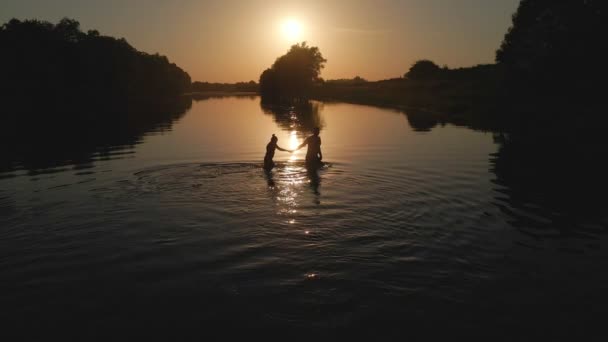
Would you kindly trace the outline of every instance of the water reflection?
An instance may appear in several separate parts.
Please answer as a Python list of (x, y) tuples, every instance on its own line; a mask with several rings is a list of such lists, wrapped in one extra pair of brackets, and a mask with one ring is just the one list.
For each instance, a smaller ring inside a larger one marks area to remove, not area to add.
[[(45, 175), (56, 170), (35, 169), (36, 177), (3, 180), (0, 189), (0, 258), (3, 262), (3, 283), (12, 284), (0, 297), (12, 319), (27, 323), (33, 307), (39, 314), (34, 316), (93, 328), (108, 323), (99, 314), (117, 308), (100, 286), (115, 291), (125, 315), (116, 320), (148, 326), (165, 320), (168, 311), (177, 322), (195, 318), (194, 331), (212, 315), (223, 311), (217, 325), (263, 323), (274, 329), (325, 325), (331, 320), (354, 326), (386, 320), (447, 323), (452, 322), (456, 312), (473, 312), (470, 322), (492, 323), (496, 308), (505, 311), (505, 317), (515, 317), (542, 294), (547, 309), (535, 304), (539, 316), (559, 311), (553, 307), (582, 303), (580, 307), (589, 312), (603, 307), (594, 292), (584, 303), (563, 294), (585, 294), (604, 283), (605, 257), (592, 258), (600, 249), (601, 222), (606, 223), (606, 201), (592, 197), (606, 193), (600, 148), (565, 148), (563, 143), (496, 136), (498, 153), (490, 135), (448, 125), (444, 127), (409, 117), (413, 129), (432, 129), (431, 134), (412, 134), (402, 114), (378, 108), (341, 104), (326, 105), (325, 113), (311, 114), (325, 120), (324, 151), (334, 166), (310, 172), (301, 158), (278, 158), (277, 167), (266, 174), (261, 167), (264, 143), (285, 111), (261, 113), (257, 100), (233, 99), (200, 101), (177, 125), (161, 125), (160, 130), (172, 129), (174, 134), (146, 139), (132, 161), (111, 162), (113, 171), (86, 184), (72, 173)], [(74, 167), (82, 174), (90, 173), (98, 158), (130, 158), (129, 139), (121, 145), (101, 144), (95, 157)], [(290, 125), (306, 121), (292, 108), (293, 115), (278, 128), (284, 146), (292, 148), (307, 131)], [(186, 311), (181, 301), (166, 310), (155, 303), (175, 303), (176, 292), (194, 306)], [(561, 251), (583, 251), (582, 257), (562, 256)], [(61, 316), (56, 319), (59, 305), (75, 308)], [(134, 290), (142, 292), (142, 302), (130, 302)], [(558, 253), (542, 244), (558, 240)], [(524, 244), (542, 252), (520, 251)], [(467, 303), (457, 308), (445, 303)], [(236, 318), (233, 312), (246, 312)]]
[(189, 95), (195, 102), (203, 101), (211, 99), (234, 98), (240, 98), (252, 100), (258, 97), (255, 93), (238, 93), (234, 94), (223, 92), (200, 92), (196, 93), (193, 93)]
[(307, 168), (304, 162), (289, 162), (277, 164), (273, 171), (265, 170), (264, 174), (267, 182), (268, 188), (272, 195), (273, 199), (282, 204), (283, 209), (280, 210), (284, 213), (295, 213), (295, 209), (298, 205), (298, 194), (304, 187), (308, 187), (313, 195), (315, 204), (320, 204), (320, 192), (321, 178), (320, 173), (323, 170)]
[(320, 191), (321, 177), (318, 170), (308, 170), (302, 162), (288, 162), (278, 165), (271, 171), (265, 171), (265, 175), (268, 186), (267, 190), (270, 198), (274, 204), (276, 215), (282, 218), (291, 231), (295, 231), (305, 236), (314, 236), (313, 229), (310, 225), (310, 221), (314, 208), (318, 208), (321, 203), (321, 195)]
[(272, 170), (271, 170), (264, 168), (264, 172), (268, 186), (269, 189), (274, 189), (276, 185), (276, 184), (274, 180), (274, 176)]
[(603, 198), (608, 190), (608, 182), (605, 176), (608, 172), (608, 167), (596, 161), (602, 147), (574, 141), (560, 141), (539, 135), (532, 137), (510, 136), (506, 134), (494, 134), (494, 139), (499, 146), (497, 153), (491, 155), (492, 171), (496, 176), (495, 182), (498, 194), (496, 203), (504, 213), (513, 218), (512, 225), (525, 234), (533, 237), (572, 236), (590, 233), (594, 234), (606, 230), (596, 225), (605, 217), (607, 206)]
[(284, 130), (294, 132), (301, 137), (305, 136), (312, 131), (314, 127), (319, 127), (321, 130), (325, 125), (322, 115), (323, 105), (321, 102), (313, 101), (309, 101), (292, 105), (268, 103), (261, 101), (260, 104), (261, 108), (265, 114), (273, 115), (275, 123)]
[[(309, 185), (311, 189), (315, 195), (320, 196), (319, 188), (321, 183), (321, 178), (319, 174), (319, 169), (315, 168), (308, 168), (306, 169), (307, 173), (307, 176), (309, 180)], [(318, 197), (317, 198), (317, 204), (319, 204)]]
[(429, 132), (439, 124), (444, 124), (433, 114), (425, 111), (417, 110), (408, 110), (404, 113), (410, 126), (414, 131), (421, 132)]
[[(191, 106), (192, 100), (188, 97), (182, 97), (174, 100), (151, 104), (115, 103), (106, 103), (102, 108), (82, 106), (78, 111), (65, 113), (64, 110), (47, 108), (44, 116), (22, 113), (15, 116), (7, 127), (12, 127), (0, 136), (0, 172), (9, 173), (26, 169), (30, 176), (66, 170), (62, 167), (70, 166), (79, 173), (88, 173), (97, 161), (129, 158), (135, 153), (134, 147), (142, 141), (143, 136), (150, 133), (164, 133), (171, 130), (173, 123), (182, 117)], [(45, 117), (31, 122), (30, 117)]]
[[(493, 204), (510, 219), (509, 224), (525, 235), (535, 238), (550, 237), (593, 236), (606, 229), (606, 202), (601, 199), (608, 190), (608, 167), (598, 161), (596, 157), (603, 154), (604, 147), (583, 134), (552, 132), (550, 128), (544, 126), (526, 130), (525, 134), (492, 133), (494, 142), (498, 147), (497, 151), (489, 155), (490, 170), (495, 176), (494, 180), (496, 196)], [(425, 111), (409, 110), (404, 112), (411, 128), (418, 132), (430, 132), (437, 128), (446, 124), (445, 118)], [(472, 129), (480, 128), (468, 126)]]

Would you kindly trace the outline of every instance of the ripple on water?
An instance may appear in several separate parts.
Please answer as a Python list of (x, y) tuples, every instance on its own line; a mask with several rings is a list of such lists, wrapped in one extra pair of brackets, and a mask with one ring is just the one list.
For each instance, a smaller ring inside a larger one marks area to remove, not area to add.
[[(440, 277), (455, 264), (452, 259), (460, 251), (467, 251), (457, 264), (464, 264), (490, 253), (490, 246), (470, 249), (497, 219), (491, 215), (483, 215), (485, 200), (475, 196), (471, 186), (476, 180), (474, 175), (461, 175), (460, 184), (442, 188), (448, 175), (435, 171), (429, 174), (436, 182), (420, 182), (420, 170), (404, 169), (398, 177), (384, 169), (356, 175), (345, 171), (345, 165), (338, 163), (311, 173), (301, 163), (282, 163), (270, 172), (265, 172), (258, 163), (231, 163), (226, 164), (186, 164), (165, 166), (143, 170), (109, 188), (95, 190), (99, 194), (138, 210), (128, 212), (133, 236), (145, 236), (144, 240), (154, 245), (180, 248), (180, 253), (194, 252), (189, 259), (182, 262), (204, 265), (205, 271), (225, 280), (251, 273), (261, 274), (259, 287), (271, 278), (277, 284), (297, 283), (311, 279), (301, 275), (314, 274), (322, 279), (335, 278), (363, 281), (377, 272), (387, 274), (400, 267), (423, 264), (428, 272)], [(404, 274), (409, 281), (399, 286), (423, 286)], [(466, 197), (454, 198), (453, 191), (463, 191)], [(387, 255), (392, 255), (395, 261), (387, 262)], [(393, 278), (398, 283), (405, 279)]]
[[(280, 163), (272, 172), (265, 172), (258, 163), (218, 163), (169, 165), (145, 169), (119, 180), (93, 184), (90, 193), (104, 209), (81, 207), (77, 219), (65, 207), (74, 203), (53, 202), (45, 208), (64, 215), (51, 222), (82, 222), (75, 228), (59, 224), (41, 229), (40, 241), (62, 247), (62, 261), (39, 262), (36, 267), (47, 267), (48, 282), (59, 281), (71, 268), (94, 264), (100, 275), (120, 269), (136, 283), (145, 284), (150, 291), (165, 286), (199, 286), (207, 291), (229, 297), (247, 298), (253, 304), (258, 297), (265, 308), (263, 321), (279, 321), (297, 325), (329, 319), (347, 319), (377, 305), (378, 301), (418, 294), (457, 303), (467, 296), (476, 284), (495, 272), (495, 262), (509, 245), (509, 239), (503, 240), (506, 216), (528, 217), (533, 221), (547, 223), (543, 213), (531, 214), (539, 208), (513, 207), (496, 198), (501, 192), (486, 192), (478, 171), (466, 168), (458, 173), (412, 166), (399, 169), (370, 168), (356, 174), (348, 164), (336, 163), (315, 172), (308, 172), (302, 163)], [(51, 249), (37, 256), (37, 260), (45, 260), (58, 252)], [(10, 207), (6, 196), (0, 197), (0, 209)], [(577, 246), (561, 246), (561, 250), (568, 253), (579, 250)], [(521, 238), (517, 246), (536, 246)], [(32, 271), (28, 268), (19, 273), (25, 280)], [(318, 315), (319, 308), (327, 308), (326, 316)], [(529, 234), (534, 224), (529, 222), (525, 229)], [(261, 299), (270, 297), (274, 299), (270, 304)]]

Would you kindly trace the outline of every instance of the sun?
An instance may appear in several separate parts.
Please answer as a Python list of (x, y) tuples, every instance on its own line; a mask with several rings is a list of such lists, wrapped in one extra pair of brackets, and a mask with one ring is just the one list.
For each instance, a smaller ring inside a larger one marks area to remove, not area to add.
[(297, 20), (291, 19), (286, 19), (282, 24), (281, 29), (283, 36), (287, 39), (291, 41), (296, 41), (300, 39), (302, 32), (302, 25)]

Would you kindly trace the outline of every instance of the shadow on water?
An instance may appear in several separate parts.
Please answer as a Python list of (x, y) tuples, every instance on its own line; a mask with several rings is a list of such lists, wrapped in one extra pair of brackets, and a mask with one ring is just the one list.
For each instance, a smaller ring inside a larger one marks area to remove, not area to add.
[(273, 116), (275, 122), (285, 131), (296, 131), (301, 136), (306, 136), (316, 127), (323, 129), (325, 124), (321, 113), (323, 109), (323, 104), (320, 102), (310, 101), (294, 104), (284, 104), (272, 103), (261, 101), (260, 104), (261, 108), (265, 114), (268, 114)]
[[(1, 153), (3, 157), (0, 161), (0, 172), (4, 173), (4, 177), (9, 177), (14, 171), (25, 170), (32, 174), (57, 172), (59, 168), (71, 166), (80, 173), (92, 168), (96, 161), (126, 158), (134, 154), (133, 147), (140, 143), (145, 135), (154, 132), (164, 133), (171, 130), (173, 123), (181, 118), (192, 105), (192, 100), (188, 97), (180, 97), (175, 99), (154, 103), (140, 104), (124, 102), (112, 102), (108, 100), (103, 106), (94, 106), (84, 103), (77, 109), (66, 109), (41, 105), (37, 106), (36, 112), (20, 112), (20, 115), (10, 116), (2, 127), (10, 127), (0, 138)], [(45, 111), (44, 115), (39, 115), (41, 111)]]
[[(525, 234), (537, 237), (555, 235), (555, 237), (569, 237), (583, 234), (584, 227), (594, 226), (593, 232), (608, 230), (608, 217), (605, 213), (608, 208), (603, 198), (608, 190), (608, 168), (600, 158), (605, 152), (606, 143), (601, 139), (602, 133), (600, 128), (593, 128), (583, 115), (565, 117), (563, 111), (552, 110), (547, 108), (535, 111), (536, 122), (530, 120), (509, 127), (509, 133), (494, 131), (493, 138), (498, 147), (497, 151), (489, 156), (491, 167), (490, 171), (496, 176), (494, 180), (496, 195), (495, 205), (514, 220), (510, 223)], [(408, 110), (403, 112), (413, 130), (419, 132), (429, 132), (437, 127), (447, 124), (443, 117), (424, 111)], [(467, 128), (480, 129), (473, 124), (466, 124)], [(597, 122), (598, 127), (602, 127), (601, 122)], [(517, 112), (513, 115), (523, 115)]]
[[(570, 237), (587, 233), (605, 231), (608, 226), (601, 228), (596, 224), (608, 224), (606, 220), (606, 203), (603, 199), (608, 189), (608, 183), (606, 176), (608, 169), (599, 158), (603, 153), (600, 145), (578, 141), (572, 137), (568, 139), (538, 135), (534, 137), (516, 137), (503, 134), (495, 134), (494, 139), (499, 145), (497, 153), (491, 155), (492, 172), (496, 175), (495, 183), (499, 194), (497, 198), (500, 209), (514, 219), (512, 224), (528, 235), (539, 237), (549, 236), (554, 233), (556, 237)], [(586, 229), (590, 224), (598, 229)]]

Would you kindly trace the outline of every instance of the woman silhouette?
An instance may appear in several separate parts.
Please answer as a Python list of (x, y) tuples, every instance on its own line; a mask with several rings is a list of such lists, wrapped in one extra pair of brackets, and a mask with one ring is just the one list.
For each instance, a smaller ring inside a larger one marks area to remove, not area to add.
[(273, 133), (270, 142), (267, 144), (266, 149), (266, 153), (264, 159), (264, 169), (269, 170), (271, 170), (275, 165), (273, 161), (273, 158), (275, 153), (275, 149), (282, 151), (288, 152), (292, 152), (292, 151), (285, 149), (282, 148), (277, 145), (278, 139), (275, 135)]

